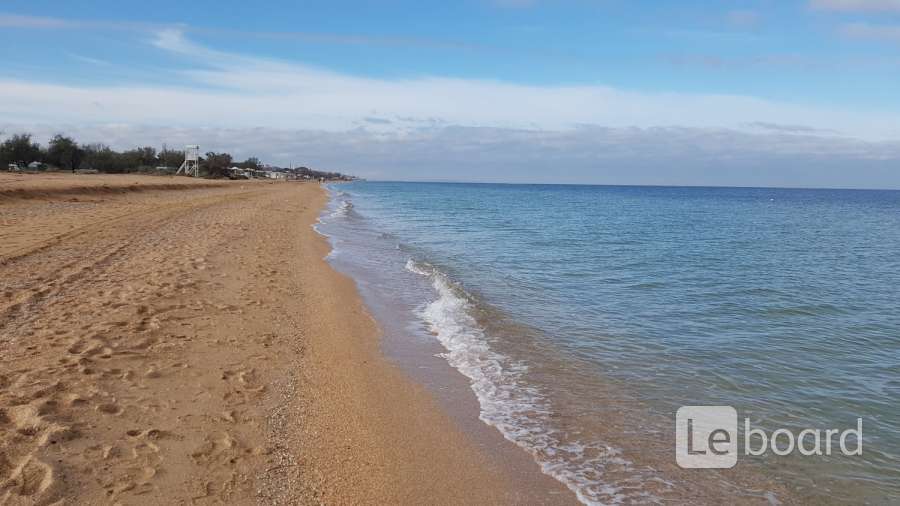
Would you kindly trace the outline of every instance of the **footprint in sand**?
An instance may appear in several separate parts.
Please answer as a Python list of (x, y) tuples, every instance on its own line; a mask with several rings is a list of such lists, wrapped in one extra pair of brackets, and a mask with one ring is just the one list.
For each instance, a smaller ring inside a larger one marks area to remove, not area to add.
[(115, 402), (110, 402), (99, 404), (95, 409), (100, 412), (105, 414), (117, 416), (123, 413), (124, 409)]
[[(10, 502), (14, 504), (18, 501), (12, 500), (11, 495), (30, 497), (47, 494), (55, 484), (53, 468), (32, 455), (28, 455), (21, 460), (11, 471), (8, 478), (0, 485), (0, 499), (4, 499), (4, 503)], [(43, 503), (50, 501), (42, 500), (34, 502)]]

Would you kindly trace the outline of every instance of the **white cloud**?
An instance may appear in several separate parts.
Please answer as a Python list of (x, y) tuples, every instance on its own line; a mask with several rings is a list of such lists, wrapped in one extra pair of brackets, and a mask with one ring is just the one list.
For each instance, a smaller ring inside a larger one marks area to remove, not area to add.
[(160, 29), (159, 25), (149, 23), (108, 20), (93, 20), (73, 19), (0, 13), (0, 28), (30, 29), (43, 30), (75, 29), (84, 30), (149, 30)]
[(900, 12), (900, 0), (810, 0), (810, 6), (815, 9), (822, 10), (857, 12)]
[[(403, 79), (377, 79), (343, 74), (301, 64), (224, 53), (190, 42), (178, 30), (164, 30), (155, 35), (154, 44), (159, 48), (187, 59), (195, 66), (188, 71), (169, 71), (182, 77), (180, 86), (115, 85), (63, 85), (0, 78), (0, 113), (6, 118), (37, 121), (152, 124), (197, 127), (203, 126), (297, 128), (336, 131), (356, 127), (367, 116), (429, 118), (460, 126), (568, 130), (579, 124), (600, 124), (611, 127), (648, 127), (673, 125), (702, 128), (733, 127), (758, 121), (833, 129), (850, 136), (872, 139), (900, 138), (900, 124), (892, 114), (807, 106), (738, 95), (633, 92), (602, 85), (560, 86), (533, 86), (490, 80), (426, 77)], [(384, 126), (390, 130), (404, 129), (403, 122)]]
[(900, 42), (900, 25), (876, 25), (860, 22), (858, 23), (851, 23), (845, 24), (840, 27), (841, 34), (847, 37), (861, 39), (878, 40)]
[(822, 129), (801, 125), (788, 125), (764, 122), (753, 122), (744, 126), (751, 128), (784, 133), (807, 134), (836, 134), (836, 131), (827, 129)]
[[(166, 70), (180, 78), (180, 85), (70, 85), (0, 78), (0, 131), (31, 131), (43, 140), (58, 132), (68, 132), (83, 142), (103, 141), (121, 149), (139, 145), (200, 143), (204, 150), (229, 151), (239, 158), (255, 155), (273, 163), (301, 163), (373, 177), (527, 181), (559, 180), (604, 183), (871, 186), (900, 186), (900, 173), (890, 169), (900, 158), (900, 122), (891, 114), (802, 105), (734, 95), (635, 92), (601, 85), (565, 86), (530, 86), (499, 81), (434, 77), (379, 79), (348, 75), (301, 64), (221, 52), (189, 41), (179, 29), (157, 31), (152, 43), (158, 48), (192, 63), (190, 70)], [(797, 173), (798, 166), (831, 168), (827, 178), (818, 170)]]
[(74, 60), (83, 63), (85, 63), (97, 66), (108, 66), (112, 64), (110, 62), (102, 59), (86, 56), (75, 53), (68, 52), (64, 52), (65, 55)]
[(362, 128), (333, 132), (304, 129), (243, 128), (186, 128), (114, 124), (104, 125), (56, 124), (0, 125), (0, 130), (7, 132), (31, 131), (42, 143), (58, 132), (67, 132), (85, 143), (102, 141), (122, 150), (138, 145), (175, 146), (198, 142), (203, 151), (229, 151), (239, 159), (258, 155), (265, 161), (283, 164), (295, 163), (323, 169), (338, 170), (370, 178), (530, 182), (583, 182), (614, 184), (656, 184), (765, 186), (900, 187), (900, 173), (895, 168), (900, 158), (900, 142), (870, 142), (806, 132), (795, 126), (763, 125), (753, 131), (675, 127), (619, 128), (585, 125), (563, 131), (545, 131), (449, 126), (426, 126), (403, 131), (379, 131)]
[(312, 43), (367, 46), (434, 48), (462, 50), (481, 50), (496, 51), (500, 49), (472, 43), (423, 37), (404, 37), (357, 35), (351, 34), (296, 31), (256, 31), (226, 28), (210, 28), (199, 26), (164, 23), (135, 22), (129, 21), (76, 19), (21, 15), (0, 13), (0, 28), (40, 30), (86, 30), (90, 31), (105, 30), (150, 33), (167, 32), (173, 26), (179, 27), (176, 31), (185, 31), (195, 34), (281, 40), (294, 40)]
[(0, 27), (7, 28), (27, 28), (50, 29), (67, 28), (75, 25), (71, 22), (63, 19), (55, 18), (30, 16), (7, 14), (0, 14)]

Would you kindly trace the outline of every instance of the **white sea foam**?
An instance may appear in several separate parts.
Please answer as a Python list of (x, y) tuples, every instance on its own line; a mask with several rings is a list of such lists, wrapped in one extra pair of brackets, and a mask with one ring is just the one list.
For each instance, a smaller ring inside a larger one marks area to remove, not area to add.
[(328, 235), (321, 231), (320, 226), (324, 224), (320, 216), (312, 226), (315, 232), (316, 232), (320, 235), (325, 237), (329, 237)]
[[(539, 389), (525, 382), (524, 376), (528, 369), (527, 365), (491, 349), (489, 337), (472, 315), (471, 298), (440, 271), (429, 264), (408, 259), (406, 270), (429, 278), (438, 295), (437, 299), (421, 308), (418, 313), (447, 351), (443, 356), (450, 364), (468, 378), (480, 404), (480, 419), (498, 429), (505, 437), (531, 454), (544, 473), (557, 479), (573, 491), (581, 502), (590, 505), (632, 503), (657, 503), (659, 498), (641, 491), (641, 484), (648, 476), (632, 471), (632, 463), (621, 457), (620, 451), (600, 443), (568, 440), (551, 422), (552, 410), (546, 398)], [(604, 478), (605, 471), (612, 469), (633, 477), (625, 482), (612, 483)]]
[(350, 200), (341, 200), (340, 203), (334, 211), (329, 215), (332, 217), (343, 217), (347, 216), (354, 206)]
[[(331, 249), (328, 254), (324, 257), (326, 260), (335, 257), (338, 251), (337, 242), (335, 238), (330, 235), (323, 232), (321, 227), (327, 225), (331, 218), (337, 218), (345, 215), (353, 205), (347, 201), (343, 201), (340, 205), (326, 216), (324, 211), (318, 216), (316, 221), (312, 226), (313, 230), (320, 235), (328, 239), (331, 244)], [(331, 194), (333, 200), (336, 195), (348, 195), (344, 192), (340, 191), (336, 191), (331, 187), (326, 185), (326, 188)], [(343, 205), (347, 204), (346, 209)]]
[[(580, 502), (591, 505), (659, 502), (658, 498), (641, 491), (642, 480), (649, 478), (639, 473), (616, 473), (634, 476), (626, 481), (605, 479), (607, 470), (628, 471), (632, 463), (622, 458), (619, 451), (601, 443), (572, 440), (555, 427), (551, 418), (553, 411), (545, 395), (537, 388), (526, 381), (527, 364), (500, 353), (491, 347), (491, 339), (473, 316), (472, 298), (440, 271), (429, 264), (408, 259), (405, 269), (428, 278), (437, 294), (437, 298), (419, 309), (418, 314), (447, 351), (442, 356), (468, 379), (480, 405), (480, 420), (498, 429), (503, 436), (532, 455), (544, 473), (557, 479), (575, 493)], [(323, 233), (318, 227), (349, 216), (354, 207), (347, 193), (330, 188), (332, 199), (330, 209), (322, 214), (315, 230), (331, 239), (333, 248), (330, 257), (338, 250), (335, 238)]]

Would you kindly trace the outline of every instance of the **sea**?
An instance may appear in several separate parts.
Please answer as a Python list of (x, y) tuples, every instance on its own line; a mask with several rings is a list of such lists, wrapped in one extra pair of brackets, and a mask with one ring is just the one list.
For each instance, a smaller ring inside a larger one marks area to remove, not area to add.
[(463, 379), (464, 394), (476, 400), (478, 424), (496, 431), (532, 458), (537, 469), (560, 481), (584, 504), (663, 504), (697, 474), (680, 474), (675, 463), (675, 414), (681, 406), (733, 406), (741, 421), (768, 432), (862, 428), (861, 455), (741, 454), (737, 469), (774, 487), (731, 485), (737, 493), (774, 504), (793, 501), (812, 504), (900, 504), (900, 191), (805, 189), (373, 182), (329, 184), (331, 200), (316, 226), (334, 247), (327, 260), (354, 280), (382, 330), (386, 355), (436, 391), (445, 387), (419, 373), (426, 358), (439, 359)]

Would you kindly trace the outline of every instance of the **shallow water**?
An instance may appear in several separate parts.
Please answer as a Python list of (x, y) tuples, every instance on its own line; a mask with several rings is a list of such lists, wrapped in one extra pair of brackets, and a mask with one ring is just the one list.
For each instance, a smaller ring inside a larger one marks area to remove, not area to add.
[[(900, 281), (900, 192), (882, 191), (397, 183), (363, 182), (331, 186), (333, 198), (318, 227), (334, 244), (331, 262), (354, 277), (369, 300), (375, 300), (394, 349), (440, 343), (447, 361), (468, 378), (481, 406), (481, 419), (534, 456), (544, 472), (562, 481), (586, 503), (662, 501), (675, 485), (658, 467), (641, 461), (651, 452), (675, 460), (669, 434), (677, 407), (684, 405), (731, 405), (763, 429), (847, 428), (864, 419), (863, 456), (764, 457), (745, 461), (812, 502), (900, 502)], [(650, 450), (630, 451), (642, 437)]]

